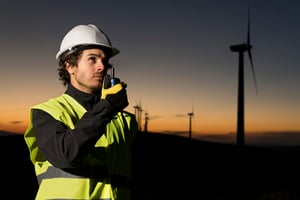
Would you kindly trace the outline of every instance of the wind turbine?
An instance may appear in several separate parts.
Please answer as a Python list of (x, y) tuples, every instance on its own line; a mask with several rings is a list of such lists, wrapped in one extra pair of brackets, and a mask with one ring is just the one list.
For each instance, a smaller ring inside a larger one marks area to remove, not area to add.
[(236, 52), (238, 52), (239, 56), (238, 81), (238, 97), (237, 118), (237, 145), (244, 145), (244, 53), (248, 51), (248, 54), (251, 66), (256, 90), (256, 94), (258, 94), (257, 86), (256, 81), (255, 74), (251, 52), (252, 46), (250, 42), (250, 10), (248, 6), (248, 13), (247, 42), (245, 43), (230, 46), (231, 51)]
[(147, 133), (148, 131), (148, 125), (149, 115), (147, 111), (145, 113), (145, 118), (144, 131), (145, 132)]
[(134, 107), (135, 111), (135, 115), (137, 119), (138, 125), (138, 130), (140, 131), (142, 130), (141, 126), (142, 122), (142, 111), (143, 113), (142, 107), (140, 102), (138, 105), (137, 103)]
[(189, 139), (193, 138), (192, 137), (192, 119), (194, 115), (193, 108), (192, 106), (192, 112), (188, 113), (187, 113), (189, 117)]

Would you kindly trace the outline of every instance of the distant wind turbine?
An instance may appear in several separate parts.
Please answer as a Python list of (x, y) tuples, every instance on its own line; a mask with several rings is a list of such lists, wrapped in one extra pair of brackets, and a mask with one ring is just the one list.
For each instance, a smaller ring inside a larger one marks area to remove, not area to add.
[(188, 113), (187, 113), (189, 117), (189, 137), (191, 140), (192, 136), (192, 120), (194, 116), (193, 106), (192, 108), (192, 112)]
[(147, 133), (148, 131), (148, 125), (149, 115), (147, 111), (145, 113), (145, 118), (144, 131), (145, 132)]
[(159, 116), (151, 116), (151, 118), (149, 114), (145, 109), (144, 113), (145, 111), (144, 116), (145, 116), (144, 119), (145, 120), (144, 125), (144, 132), (148, 132), (148, 130), (149, 120), (153, 120), (161, 117)]
[(256, 94), (258, 94), (257, 86), (256, 81), (254, 68), (252, 58), (251, 52), (252, 46), (250, 42), (250, 10), (248, 6), (248, 23), (247, 38), (247, 42), (245, 43), (230, 46), (231, 51), (236, 52), (238, 52), (239, 56), (239, 60), (238, 79), (238, 105), (237, 110), (238, 108), (237, 117), (237, 145), (244, 145), (244, 52), (248, 51), (248, 54), (252, 70), (255, 86), (256, 90)]
[(138, 125), (138, 130), (140, 131), (142, 130), (141, 126), (142, 122), (142, 114), (143, 110), (140, 102), (138, 105), (137, 103), (134, 107), (135, 111), (135, 115), (137, 119)]

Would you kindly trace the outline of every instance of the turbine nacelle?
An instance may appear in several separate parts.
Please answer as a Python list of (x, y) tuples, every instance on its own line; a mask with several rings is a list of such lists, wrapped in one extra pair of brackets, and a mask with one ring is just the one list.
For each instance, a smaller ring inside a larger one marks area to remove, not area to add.
[(241, 44), (233, 45), (230, 46), (230, 50), (236, 52), (241, 52), (250, 51), (252, 49), (252, 45), (245, 43)]
[(190, 116), (193, 116), (195, 114), (193, 113), (186, 113)]

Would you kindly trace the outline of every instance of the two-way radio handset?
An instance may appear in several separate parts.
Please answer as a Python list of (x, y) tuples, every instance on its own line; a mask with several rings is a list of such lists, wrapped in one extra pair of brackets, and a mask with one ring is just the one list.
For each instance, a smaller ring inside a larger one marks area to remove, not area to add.
[(101, 99), (105, 99), (110, 95), (116, 94), (122, 90), (124, 88), (126, 88), (126, 84), (120, 81), (120, 79), (115, 77), (114, 70), (112, 67), (111, 75), (108, 73), (107, 73), (104, 78), (101, 91)]
[(113, 66), (111, 69), (111, 86), (113, 86), (120, 82), (120, 79), (115, 77), (115, 69)]

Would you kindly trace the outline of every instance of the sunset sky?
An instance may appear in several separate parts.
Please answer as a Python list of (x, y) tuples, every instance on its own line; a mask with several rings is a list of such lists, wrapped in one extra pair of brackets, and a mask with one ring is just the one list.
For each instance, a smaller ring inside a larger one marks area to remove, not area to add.
[(122, 52), (111, 60), (116, 69), (116, 75), (128, 84), (129, 105), (126, 110), (134, 113), (134, 106), (140, 103), (143, 109), (143, 124), (145, 111), (149, 114), (148, 130), (157, 132), (181, 132), (188, 131), (189, 118), (187, 113), (194, 110), (193, 129), (194, 134), (225, 134), (236, 131), (238, 54), (230, 51), (229, 46), (245, 42), (247, 29), (247, 7), (250, 2), (251, 16), (251, 41), (253, 46), (252, 53), (258, 88), (258, 95), (256, 95), (249, 59), (245, 53), (245, 132), (288, 131), (300, 131), (300, 61), (299, 57), (300, 35), (300, 1), (296, 0), (251, 0), (205, 0), (169, 1), (162, 0), (140, 1), (103, 1), (99, 0), (75, 1), (30, 1), (3, 0), (0, 6), (1, 39), (0, 90), (2, 94), (0, 101), (0, 130), (23, 133), (28, 125), (29, 107), (64, 93), (65, 89), (58, 79), (57, 65), (55, 57), (64, 34), (77, 24), (95, 24), (108, 34), (113, 45)]

